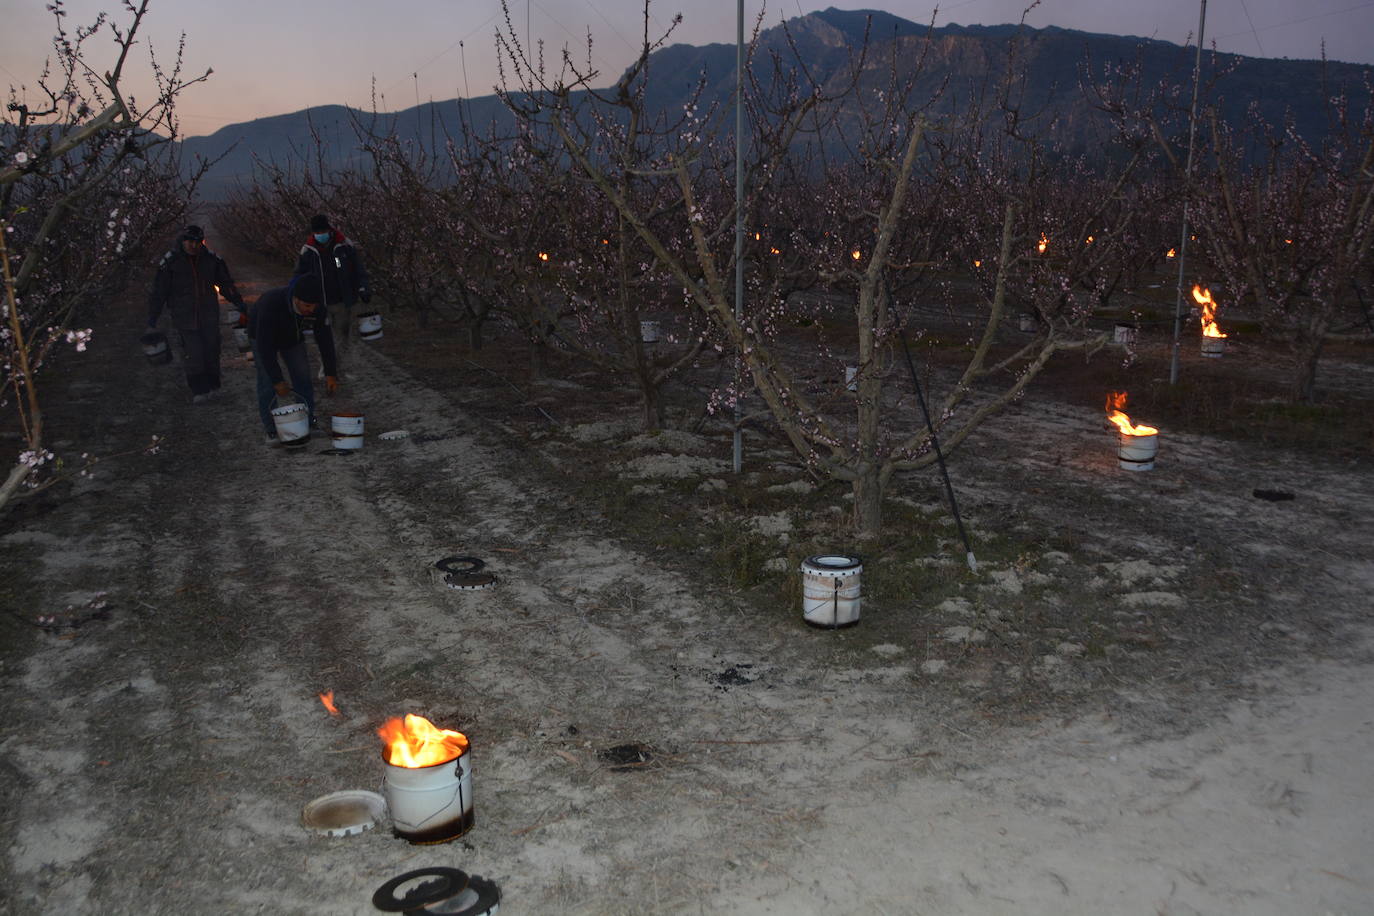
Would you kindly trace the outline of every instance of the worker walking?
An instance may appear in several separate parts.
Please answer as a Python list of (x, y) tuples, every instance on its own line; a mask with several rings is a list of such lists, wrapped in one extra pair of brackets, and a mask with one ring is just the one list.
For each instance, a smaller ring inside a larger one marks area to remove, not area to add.
[(327, 216), (318, 213), (311, 220), (309, 236), (300, 251), (293, 276), (313, 275), (320, 280), (324, 297), (321, 303), (328, 312), (341, 348), (347, 353), (354, 333), (351, 327), (351, 311), (355, 302), (369, 303), (371, 299), (368, 275), (354, 242), (332, 226)]
[(203, 229), (196, 225), (187, 225), (183, 231), (177, 247), (167, 251), (159, 264), (148, 299), (148, 329), (155, 329), (164, 310), (169, 311), (172, 327), (178, 332), (182, 345), (186, 377), (193, 403), (203, 404), (217, 393), (221, 385), (220, 360), (221, 344), (219, 302), (220, 295), (236, 306), (242, 315), (246, 310), (246, 305), (235, 284), (225, 261), (205, 246)]

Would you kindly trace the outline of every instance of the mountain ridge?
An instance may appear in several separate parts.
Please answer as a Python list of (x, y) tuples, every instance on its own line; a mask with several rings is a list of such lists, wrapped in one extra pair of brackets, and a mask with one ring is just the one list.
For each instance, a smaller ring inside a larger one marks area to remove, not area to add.
[[(1080, 117), (1077, 88), (1084, 66), (1109, 67), (1137, 61), (1147, 83), (1191, 84), (1196, 48), (1159, 39), (1086, 32), (1054, 26), (1035, 29), (1011, 24), (927, 27), (883, 11), (828, 9), (791, 19), (759, 34), (762, 49), (796, 47), (808, 69), (824, 80), (841, 73), (867, 32), (872, 57), (895, 56), (912, 41), (931, 37), (925, 53), (935, 56), (939, 71), (927, 78), (931, 86), (944, 79), (957, 87), (974, 85), (1005, 62), (1012, 39), (1030, 75), (1033, 90), (1047, 98), (1062, 93), (1057, 102), (1064, 115), (1058, 127), (1072, 143), (1084, 144), (1085, 118)], [(332, 167), (362, 160), (353, 125), (366, 124), (383, 133), (395, 131), (399, 138), (438, 146), (445, 130), (456, 131), (462, 123), (508, 127), (512, 118), (496, 95), (431, 102), (394, 112), (371, 112), (339, 104), (318, 106), (225, 126), (214, 132), (180, 141), (184, 157), (215, 160), (203, 186), (203, 197), (217, 200), (251, 178), (258, 163), (298, 164), (315, 155), (315, 138), (321, 139), (325, 165)], [(1225, 121), (1237, 121), (1253, 109), (1273, 124), (1292, 116), (1298, 134), (1311, 139), (1324, 132), (1324, 109), (1332, 84), (1349, 88), (1358, 107), (1369, 103), (1368, 82), (1374, 67), (1333, 61), (1258, 58), (1204, 51), (1204, 83), (1225, 69), (1214, 99)], [(735, 44), (674, 44), (659, 49), (650, 57), (648, 107), (654, 111), (681, 110), (704, 78), (704, 103), (729, 105), (734, 88)]]

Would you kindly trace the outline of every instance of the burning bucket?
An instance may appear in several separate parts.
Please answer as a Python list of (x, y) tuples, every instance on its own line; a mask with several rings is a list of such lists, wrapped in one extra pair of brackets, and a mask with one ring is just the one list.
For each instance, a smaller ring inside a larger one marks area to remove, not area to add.
[(469, 741), (462, 733), (437, 727), (423, 717), (414, 714), (388, 720), (378, 732), (386, 743), (382, 753), (386, 766), (383, 790), (391, 816), (394, 834), (414, 844), (435, 844), (449, 841), (465, 834), (474, 824)]
[(359, 449), (363, 447), (364, 415), (357, 413), (337, 413), (332, 415), (331, 422), (331, 429), (334, 447), (341, 449)]
[(862, 561), (859, 557), (844, 555), (817, 555), (805, 559), (800, 567), (803, 579), (803, 612), (805, 622), (814, 626), (832, 629), (857, 623), (860, 614)]
[(361, 339), (371, 341), (380, 340), (383, 336), (381, 315), (375, 311), (358, 315), (358, 334)]
[(1145, 471), (1153, 469), (1158, 446), (1158, 437), (1156, 432), (1142, 435), (1131, 435), (1123, 432), (1120, 436), (1120, 444), (1118, 454), (1120, 468), (1135, 471)]
[(1203, 336), (1201, 339), (1201, 356), (1208, 358), (1219, 358), (1224, 354), (1226, 342), (1224, 337)]
[(1108, 395), (1106, 403), (1107, 419), (1104, 425), (1109, 429), (1115, 428), (1119, 433), (1120, 440), (1118, 459), (1121, 468), (1136, 471), (1145, 471), (1153, 469), (1158, 443), (1156, 427), (1135, 424), (1124, 411), (1127, 399), (1126, 392), (1113, 392)]
[(277, 432), (278, 440), (285, 446), (308, 440), (309, 434), (309, 414), (305, 403), (296, 402), (271, 408), (271, 415)]
[(163, 365), (171, 362), (172, 356), (166, 336), (162, 332), (156, 331), (151, 331), (140, 338), (144, 353), (151, 364), (156, 365)]

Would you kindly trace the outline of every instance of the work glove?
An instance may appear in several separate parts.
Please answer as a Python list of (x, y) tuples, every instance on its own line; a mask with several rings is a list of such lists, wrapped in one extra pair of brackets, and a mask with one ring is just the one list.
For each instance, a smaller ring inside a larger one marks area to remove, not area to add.
[(370, 289), (366, 287), (363, 287), (358, 290), (358, 299), (364, 304), (369, 304), (371, 299), (371, 294)]
[(339, 387), (339, 383), (337, 377), (332, 375), (326, 375), (325, 380), (326, 390), (327, 394), (332, 395), (336, 393)]
[(273, 385), (274, 389), (278, 396), (285, 397), (290, 394), (291, 389), (289, 385), (286, 381), (280, 381)]

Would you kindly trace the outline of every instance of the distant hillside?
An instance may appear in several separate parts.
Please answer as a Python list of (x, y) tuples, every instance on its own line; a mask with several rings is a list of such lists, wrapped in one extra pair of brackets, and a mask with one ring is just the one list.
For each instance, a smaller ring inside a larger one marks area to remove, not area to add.
[[(1098, 75), (1106, 66), (1139, 60), (1147, 85), (1167, 81), (1179, 87), (1190, 86), (1196, 50), (1157, 40), (1088, 33), (1060, 28), (1022, 29), (1016, 26), (946, 26), (933, 30), (926, 49), (927, 28), (884, 12), (829, 9), (788, 21), (787, 31), (810, 71), (823, 81), (838, 81), (868, 29), (871, 63), (884, 65), (895, 56), (901, 66), (912, 66), (924, 53), (928, 59), (918, 94), (931, 92), (947, 80), (945, 104), (955, 104), (988, 77), (1003, 73), (1013, 37), (1018, 57), (1030, 75), (1027, 98), (1045, 107), (1040, 122), (1069, 150), (1092, 143), (1091, 112), (1083, 102), (1079, 86), (1085, 66)], [(462, 122), (508, 129), (511, 117), (495, 96), (432, 103), (397, 113), (375, 115), (342, 106), (326, 106), (224, 127), (213, 135), (185, 140), (184, 154), (218, 160), (202, 190), (207, 199), (218, 199), (238, 183), (251, 180), (256, 161), (299, 164), (315, 156), (315, 136), (323, 138), (327, 166), (337, 166), (360, 158), (354, 120), (382, 132), (394, 131), (403, 139), (442, 144), (445, 129), (456, 132)], [(1333, 62), (1264, 59), (1204, 53), (1204, 86), (1221, 70), (1212, 99), (1225, 121), (1242, 122), (1252, 108), (1267, 120), (1278, 124), (1291, 114), (1301, 135), (1317, 139), (1328, 129), (1324, 102), (1340, 87), (1350, 92), (1357, 106), (1367, 105), (1367, 66)], [(651, 57), (649, 104), (653, 110), (679, 112), (703, 78), (706, 86), (703, 108), (717, 101), (728, 107), (734, 86), (735, 46), (716, 43), (704, 46), (672, 45)], [(787, 51), (787, 38), (781, 25), (762, 33), (763, 50)], [(724, 120), (723, 129), (732, 130), (733, 118)]]

